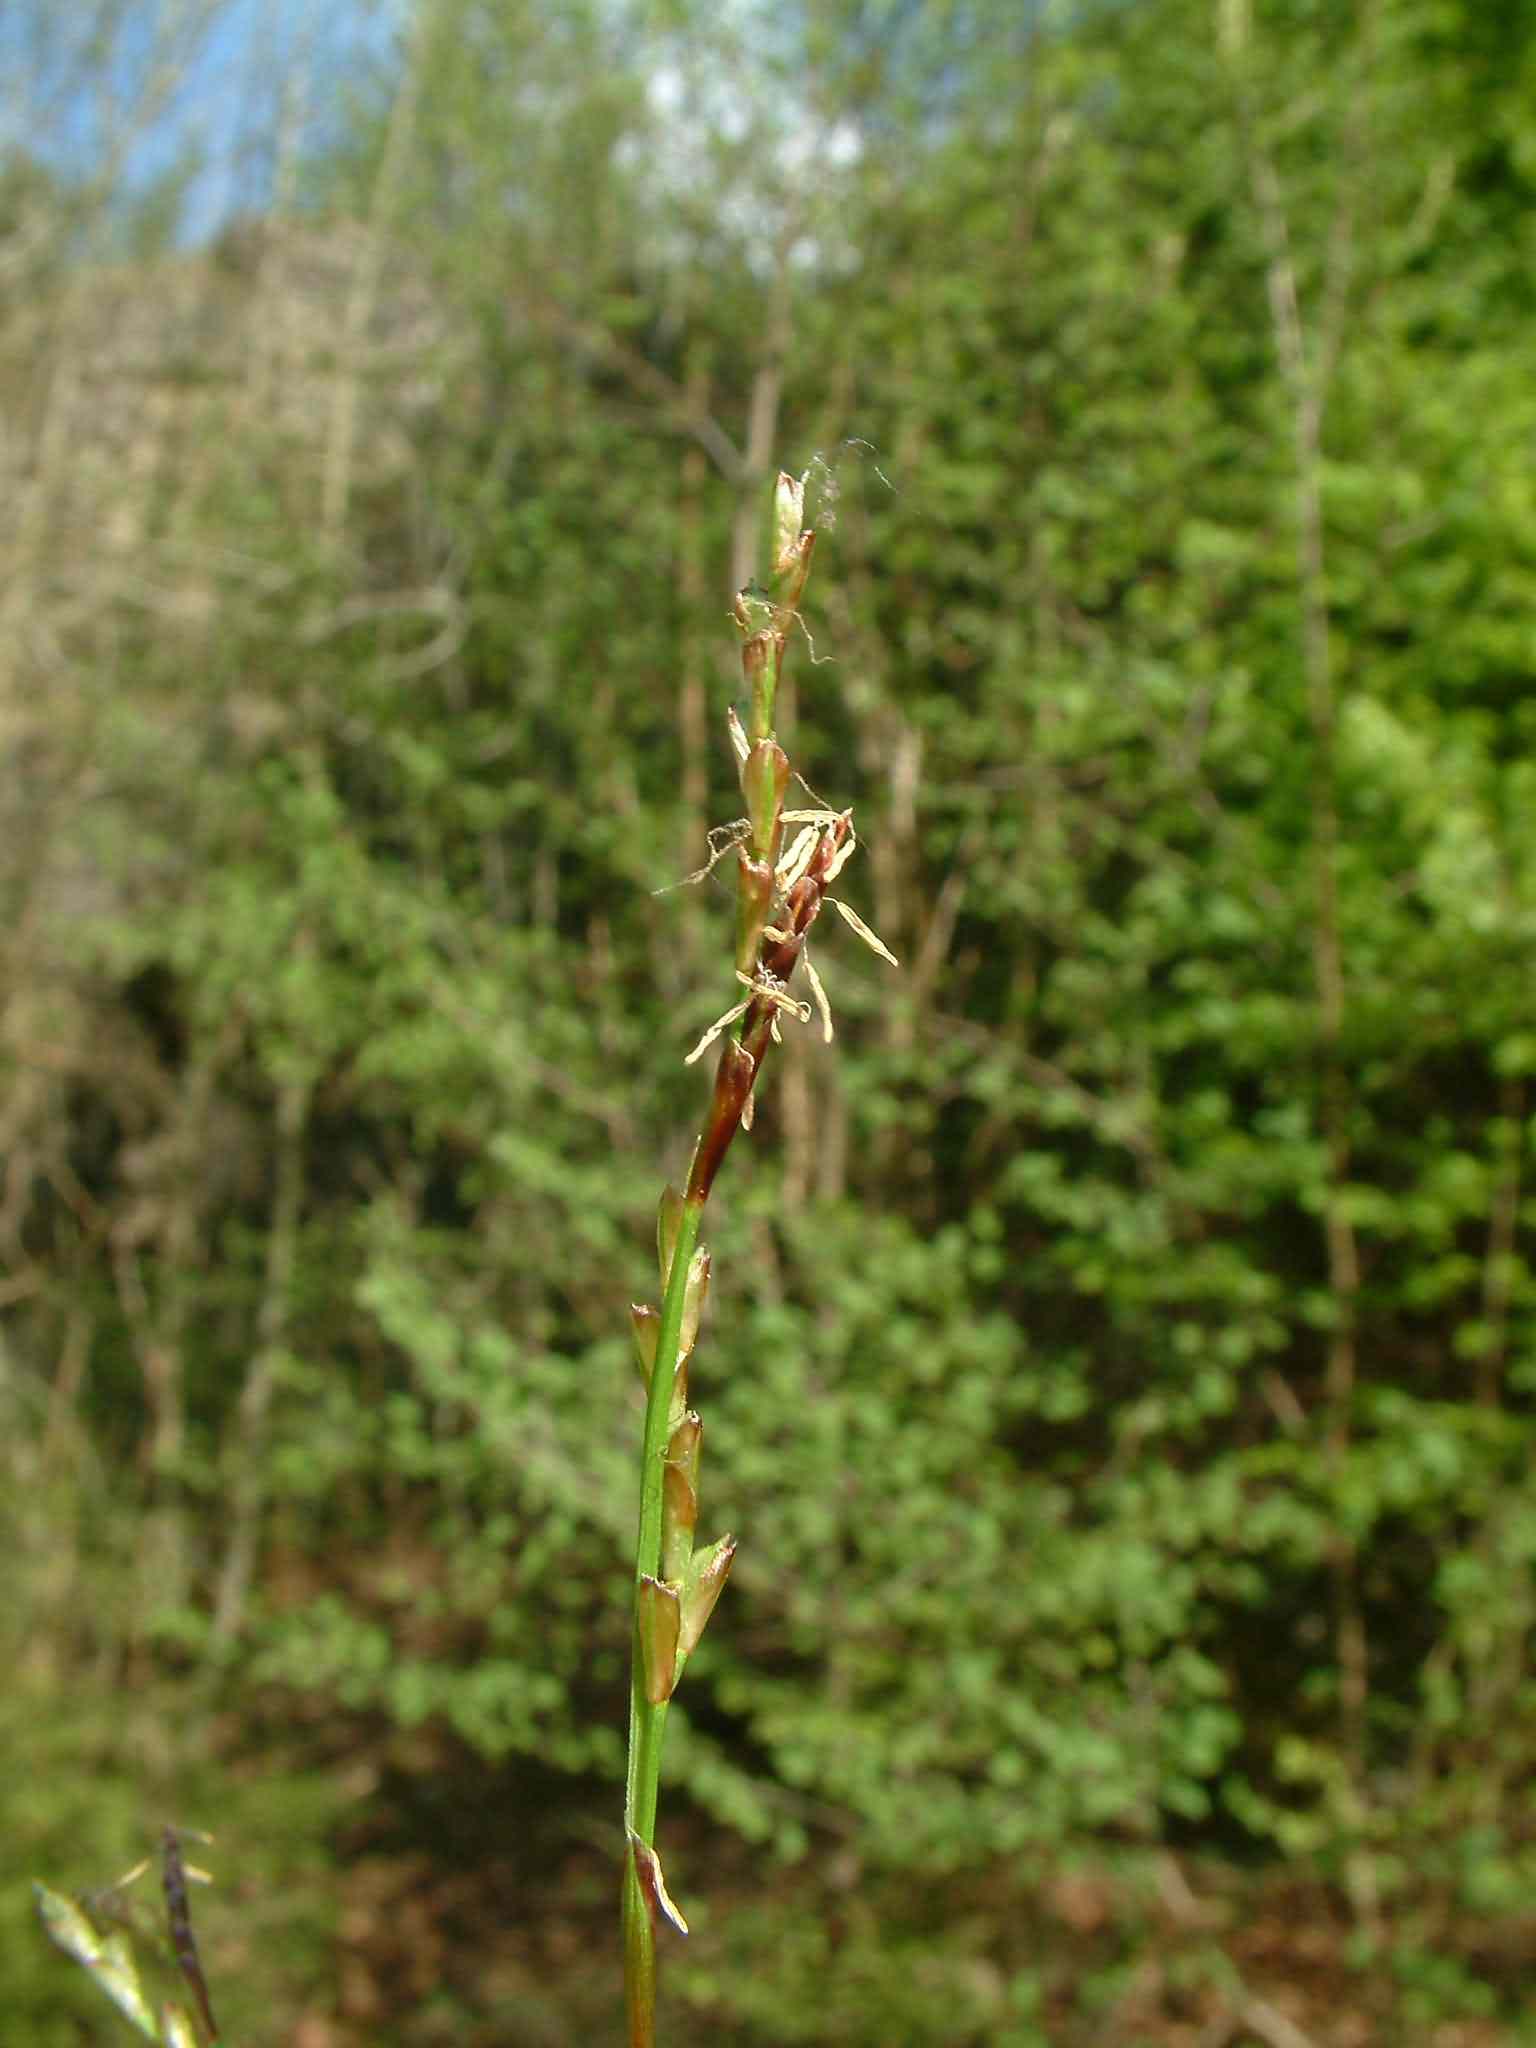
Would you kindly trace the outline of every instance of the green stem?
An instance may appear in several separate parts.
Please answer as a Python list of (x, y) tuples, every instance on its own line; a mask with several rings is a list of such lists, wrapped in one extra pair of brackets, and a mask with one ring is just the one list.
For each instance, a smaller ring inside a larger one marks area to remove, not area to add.
[(630, 2048), (655, 2048), (655, 1945), (649, 1905), (642, 1891), (631, 1849), (626, 1845), (623, 1894), (623, 1928), (626, 2004)]
[[(695, 1149), (667, 1275), (645, 1412), (641, 1473), (625, 1808), (626, 1840), (623, 1892), (625, 1979), (630, 2048), (654, 2048), (656, 1957), (652, 1886), (657, 1880), (654, 1835), (667, 1704), (647, 1699), (640, 1596), (644, 1581), (661, 1579), (665, 1474), (690, 1268), (710, 1187), (746, 1107), (766, 1046), (773, 1012), (760, 996), (722, 1049), (708, 1117)], [(742, 666), (750, 697), (748, 739), (753, 751), (745, 789), (753, 822), (754, 863), (741, 856), (738, 966), (745, 975), (759, 952), (782, 830), (781, 811), (788, 766), (772, 739), (775, 700), (785, 653), (785, 633), (798, 605), (809, 567), (813, 535), (800, 531), (804, 484), (780, 475), (771, 494), (770, 548), (775, 598), (766, 601), (756, 590), (739, 592), (734, 614), (743, 632)], [(787, 973), (819, 904), (822, 870), (790, 900), (794, 937), (778, 941)], [(649, 1850), (643, 1881), (636, 1848)]]
[(654, 2039), (654, 1928), (628, 1844), (630, 1834), (653, 1846), (666, 1706), (646, 1699), (638, 1627), (638, 1590), (642, 1578), (660, 1576), (664, 1471), (673, 1387), (678, 1366), (688, 1272), (698, 1242), (703, 1202), (684, 1200), (665, 1293), (645, 1412), (636, 1557), (636, 1618), (633, 1635), (629, 1744), (625, 1807), (626, 1847), (623, 1907), (626, 1992), (631, 2048), (649, 2048)]

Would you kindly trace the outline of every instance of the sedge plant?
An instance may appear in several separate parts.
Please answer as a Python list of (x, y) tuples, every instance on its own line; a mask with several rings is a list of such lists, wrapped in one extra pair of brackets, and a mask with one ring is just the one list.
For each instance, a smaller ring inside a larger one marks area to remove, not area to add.
[(651, 2048), (655, 2040), (656, 1928), (661, 1917), (686, 1934), (686, 1923), (668, 1894), (654, 1842), (667, 1706), (720, 1595), (736, 1550), (732, 1536), (695, 1548), (702, 1425), (688, 1398), (688, 1368), (708, 1292), (711, 1256), (700, 1241), (704, 1212), (721, 1165), (738, 1129), (750, 1126), (756, 1081), (785, 1016), (809, 1024), (814, 1007), (789, 992), (797, 969), (803, 970), (828, 1039), (833, 1028), (825, 994), (805, 951), (807, 935), (828, 901), (883, 958), (894, 958), (855, 913), (827, 891), (856, 845), (850, 811), (785, 809), (793, 771), (774, 729), (777, 694), (810, 569), (817, 533), (804, 524), (806, 478), (779, 474), (772, 493), (769, 582), (739, 591), (734, 606), (746, 690), (747, 722), (732, 708), (728, 723), (747, 815), (717, 834), (709, 867), (734, 854), (736, 898), (734, 978), (743, 995), (706, 1032), (688, 1058), (695, 1061), (722, 1039), (708, 1110), (693, 1151), (683, 1191), (665, 1189), (657, 1217), (662, 1306), (636, 1305), (631, 1314), (640, 1371), (646, 1388), (637, 1539), (622, 1906), (627, 2017), (631, 2048)]
[[(726, 1581), (737, 1546), (731, 1536), (695, 1547), (702, 1424), (688, 1400), (688, 1371), (709, 1287), (710, 1255), (700, 1241), (705, 1206), (736, 1131), (751, 1124), (755, 1084), (785, 1017), (806, 1025), (818, 1013), (827, 1039), (833, 1030), (826, 995), (806, 952), (807, 935), (829, 902), (866, 943), (894, 965), (894, 957), (849, 906), (828, 892), (856, 845), (851, 811), (785, 808), (793, 771), (774, 728), (777, 693), (808, 577), (817, 533), (804, 525), (807, 476), (778, 475), (772, 494), (769, 581), (738, 592), (732, 613), (740, 633), (748, 717), (730, 709), (728, 725), (745, 804), (745, 817), (711, 835), (713, 851), (702, 876), (733, 855), (737, 904), (733, 975), (742, 994), (687, 1055), (691, 1064), (720, 1043), (710, 1101), (681, 1192), (665, 1189), (657, 1222), (662, 1306), (636, 1305), (630, 1313), (641, 1375), (646, 1387), (636, 1554), (622, 1912), (630, 2048), (651, 2048), (655, 2040), (656, 1926), (662, 1916), (686, 1934), (686, 1923), (668, 1894), (654, 1843), (667, 1705)], [(78, 1901), (38, 1886), (40, 1915), (51, 1938), (84, 1967), (141, 2035), (164, 2048), (218, 2048), (218, 2035), (191, 1928), (186, 1882), (205, 1875), (181, 1859), (179, 1830), (166, 1828), (162, 1842), (164, 1925), (129, 1920), (122, 1902), (150, 1865), (142, 1863), (106, 1891)], [(173, 1991), (156, 1997), (146, 1976), (151, 1950), (173, 1958)], [(812, 1002), (790, 993), (797, 972), (804, 974)]]

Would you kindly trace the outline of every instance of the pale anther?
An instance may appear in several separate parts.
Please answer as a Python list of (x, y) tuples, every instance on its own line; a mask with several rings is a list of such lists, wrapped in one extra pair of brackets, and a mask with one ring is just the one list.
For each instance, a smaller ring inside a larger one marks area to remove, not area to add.
[(749, 1000), (739, 1003), (714, 1022), (707, 1030), (693, 1049), (685, 1058), (685, 1064), (693, 1064), (717, 1040), (724, 1030), (745, 1014), (750, 1005)]
[(899, 961), (884, 943), (844, 901), (828, 896), (827, 901), (832, 903), (844, 920), (870, 948), (892, 965), (899, 965)]

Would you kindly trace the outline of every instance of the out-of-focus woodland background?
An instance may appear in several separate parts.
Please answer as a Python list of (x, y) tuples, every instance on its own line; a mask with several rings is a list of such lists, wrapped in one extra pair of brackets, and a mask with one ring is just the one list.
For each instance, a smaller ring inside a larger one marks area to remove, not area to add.
[[(23, 1879), (104, 1884), (170, 1819), (218, 1833), (199, 1921), (230, 2038), (306, 2048), (561, 2048), (618, 2036), (618, 1820), (638, 1411), (625, 1304), (650, 1290), (654, 1197), (684, 1160), (705, 1084), (681, 1055), (728, 999), (729, 898), (715, 883), (666, 893), (739, 807), (722, 725), (736, 685), (727, 593), (749, 570), (767, 476), (810, 463), (826, 517), (797, 677), (796, 762), (867, 837), (846, 892), (904, 960), (899, 977), (835, 929), (818, 948), (841, 1033), (791, 1035), (715, 1206), (716, 1294), (695, 1377), (707, 1422), (706, 1527), (740, 1534), (737, 1573), (673, 1712), (661, 1842), (695, 1935), (664, 1959), (669, 2041), (933, 2048), (1475, 2048), (1536, 2039), (1536, 1275), (1536, 377), (1536, 12), (1526, 0), (811, 0), (795, 6), (428, 0), (393, 20), (273, 6), (9, 0), (1, 186), (0, 1415), (3, 2038), (20, 2048), (112, 2041), (113, 2015), (36, 1934)], [(241, 137), (236, 199), (208, 200), (217, 131)]]

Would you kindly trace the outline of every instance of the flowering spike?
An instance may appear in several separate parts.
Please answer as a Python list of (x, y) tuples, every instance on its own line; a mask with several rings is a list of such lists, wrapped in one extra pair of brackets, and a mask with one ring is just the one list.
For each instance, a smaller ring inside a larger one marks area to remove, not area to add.
[[(750, 1124), (757, 1074), (786, 1012), (807, 1023), (815, 1012), (788, 991), (832, 879), (854, 849), (851, 815), (829, 810), (808, 790), (813, 810), (785, 811), (791, 770), (772, 730), (776, 695), (791, 630), (807, 631), (799, 610), (817, 538), (803, 527), (808, 472), (798, 479), (782, 473), (773, 487), (766, 586), (748, 582), (733, 602), (748, 702), (726, 719), (748, 815), (711, 831), (707, 864), (690, 880), (701, 881), (733, 850), (737, 856), (736, 972), (742, 997), (707, 1029), (688, 1058), (695, 1061), (720, 1040), (709, 1109), (695, 1146), (683, 1197), (669, 1189), (657, 1225), (665, 1298), (660, 1318), (647, 1308), (633, 1311), (637, 1355), (649, 1379), (642, 1457), (629, 1753), (625, 1806), (627, 1861), (624, 1900), (626, 1995), (632, 2043), (655, 2040), (654, 1919), (662, 1912), (685, 1932), (686, 1924), (668, 1897), (652, 1845), (665, 1709), (687, 1657), (697, 1646), (731, 1568), (736, 1546), (731, 1536), (695, 1552), (701, 1426), (687, 1403), (687, 1362), (699, 1331), (709, 1273), (708, 1254), (697, 1248), (704, 1206), (737, 1128)], [(830, 1010), (818, 977), (810, 971), (809, 985), (826, 1037), (831, 1035)], [(786, 826), (797, 833), (790, 856), (783, 855)]]
[(660, 1313), (655, 1307), (645, 1304), (631, 1304), (630, 1316), (638, 1369), (643, 1383), (648, 1388), (654, 1367), (660, 1331)]
[[(749, 684), (756, 684), (772, 671), (777, 639), (772, 629), (765, 627), (750, 633), (742, 646), (742, 663), (744, 676)], [(764, 734), (749, 735), (755, 740), (763, 738)]]
[(662, 1542), (662, 1564), (669, 1577), (680, 1580), (687, 1570), (692, 1551), (693, 1534), (698, 1514), (697, 1490), (677, 1468), (669, 1464), (664, 1475)]
[(681, 1419), (669, 1438), (667, 1456), (669, 1466), (677, 1469), (696, 1483), (702, 1439), (702, 1423), (696, 1412), (689, 1409)]
[(729, 1039), (723, 1048), (717, 1071), (709, 1116), (695, 1152), (689, 1178), (688, 1199), (702, 1204), (707, 1198), (720, 1165), (739, 1124), (756, 1075), (757, 1061), (743, 1045)]
[(700, 1246), (691, 1257), (686, 1280), (680, 1338), (680, 1358), (687, 1360), (694, 1348), (701, 1319), (708, 1295), (712, 1264), (709, 1250)]
[(772, 865), (776, 856), (781, 813), (790, 773), (788, 758), (781, 747), (766, 737), (752, 747), (742, 765), (740, 778), (752, 832), (753, 848), (757, 858)]
[(748, 974), (756, 959), (759, 944), (768, 915), (774, 884), (774, 873), (770, 861), (751, 859), (743, 849), (739, 855), (737, 936), (736, 959), (738, 974)]
[(695, 1411), (683, 1413), (669, 1440), (664, 1478), (662, 1537), (662, 1575), (667, 1581), (683, 1582), (691, 1559), (698, 1511), (698, 1475), (703, 1425)]
[(780, 471), (776, 482), (773, 505), (772, 569), (775, 576), (781, 576), (797, 565), (802, 534), (806, 480)]
[(801, 534), (799, 542), (781, 579), (779, 589), (779, 601), (785, 612), (796, 612), (807, 580), (816, 537), (814, 529)]
[(727, 1535), (693, 1557), (681, 1602), (681, 1619), (678, 1648), (680, 1662), (686, 1659), (697, 1645), (726, 1581), (737, 1548), (735, 1538)]
[(669, 1700), (677, 1680), (680, 1625), (680, 1602), (677, 1588), (653, 1577), (641, 1576), (637, 1591), (637, 1628), (645, 1696), (653, 1706)]

